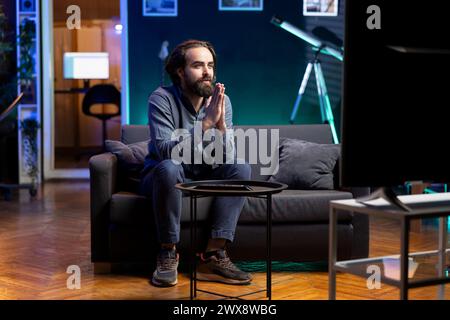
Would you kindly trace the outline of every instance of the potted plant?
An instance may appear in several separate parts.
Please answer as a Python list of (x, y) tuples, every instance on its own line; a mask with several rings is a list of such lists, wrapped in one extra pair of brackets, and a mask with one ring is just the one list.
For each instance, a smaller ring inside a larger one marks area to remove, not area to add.
[(40, 125), (36, 119), (32, 118), (28, 118), (20, 121), (20, 129), (22, 134), (23, 150), (23, 155), (25, 170), (27, 174), (31, 179), (32, 189), (30, 190), (36, 190), (38, 179), (39, 170), (38, 165), (38, 151), (37, 138), (38, 132)]

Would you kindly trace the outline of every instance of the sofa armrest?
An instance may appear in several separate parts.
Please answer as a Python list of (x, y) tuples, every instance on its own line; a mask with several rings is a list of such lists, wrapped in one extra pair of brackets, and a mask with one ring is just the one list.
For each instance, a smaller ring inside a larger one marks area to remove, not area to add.
[(334, 188), (337, 190), (347, 191), (352, 193), (353, 197), (353, 198), (357, 198), (367, 196), (369, 195), (371, 191), (369, 187), (356, 187), (344, 188), (340, 187), (340, 158), (337, 161), (333, 170), (333, 178)]
[[(369, 234), (370, 230), (369, 226), (369, 219), (367, 215), (355, 213), (352, 219), (353, 232), (351, 254), (353, 259), (362, 258), (367, 258), (369, 253)], [(345, 188), (339, 187), (340, 173), (340, 160), (338, 160), (335, 167), (333, 171), (334, 175), (335, 188), (339, 190), (346, 191), (352, 193), (354, 199), (370, 195), (371, 191), (369, 187), (353, 187)]]
[(353, 198), (359, 198), (368, 196), (370, 193), (370, 188), (368, 187), (350, 187), (349, 190), (353, 195)]
[(116, 156), (111, 153), (104, 153), (90, 158), (89, 162), (90, 178), (90, 199), (91, 221), (91, 258), (92, 262), (109, 261), (109, 242), (108, 238), (109, 218), (109, 203), (112, 195), (115, 191), (116, 187), (117, 161)]
[[(369, 235), (370, 231), (369, 224), (369, 218), (367, 215), (363, 214), (354, 213), (352, 221), (353, 228), (354, 232), (352, 242), (352, 259), (363, 258), (367, 258), (369, 254)], [(353, 195), (354, 198), (358, 198), (370, 195), (370, 188), (366, 187), (352, 187), (348, 189)]]

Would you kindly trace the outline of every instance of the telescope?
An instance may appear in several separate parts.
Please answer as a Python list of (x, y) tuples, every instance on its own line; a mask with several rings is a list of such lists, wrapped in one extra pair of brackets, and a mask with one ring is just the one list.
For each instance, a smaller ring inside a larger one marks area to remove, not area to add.
[(271, 18), (271, 23), (289, 32), (299, 38), (303, 40), (312, 46), (314, 50), (317, 50), (324, 54), (332, 56), (340, 61), (343, 61), (343, 55), (342, 51), (336, 49), (326, 45), (325, 43), (315, 36), (301, 30), (295, 26), (286, 21), (283, 21), (279, 16), (275, 16)]
[(309, 61), (300, 86), (290, 119), (290, 123), (293, 124), (299, 108), (300, 103), (304, 95), (312, 70), (314, 70), (316, 77), (316, 85), (319, 102), (322, 121), (324, 123), (328, 123), (330, 126), (334, 143), (337, 144), (339, 143), (329, 96), (326, 85), (320, 61), (318, 56), (322, 53), (333, 57), (340, 61), (343, 61), (343, 52), (327, 45), (318, 38), (301, 30), (289, 23), (276, 16), (271, 18), (271, 23), (287, 31), (311, 45), (314, 51), (315, 51), (314, 58)]

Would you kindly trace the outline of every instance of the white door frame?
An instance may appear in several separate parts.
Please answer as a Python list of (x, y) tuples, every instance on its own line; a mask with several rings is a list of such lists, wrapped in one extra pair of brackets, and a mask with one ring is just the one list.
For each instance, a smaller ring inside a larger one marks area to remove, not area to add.
[[(42, 76), (43, 136), (43, 154), (44, 180), (59, 178), (89, 178), (89, 169), (55, 169), (54, 162), (55, 164), (54, 145), (55, 141), (54, 122), (54, 68), (53, 35), (53, 0), (40, 0), (42, 19)], [(122, 59), (121, 64), (121, 124), (129, 124), (129, 109), (128, 80), (128, 45), (127, 12), (127, 0), (120, 0), (120, 9), (121, 23), (123, 27), (121, 38)], [(81, 18), (83, 17), (81, 12)]]
[(127, 6), (128, 0), (120, 0), (120, 14), (121, 24), (123, 28), (121, 36), (121, 121), (122, 125), (128, 124), (130, 123), (129, 108), (129, 87), (128, 83), (129, 78), (128, 65), (128, 11)]

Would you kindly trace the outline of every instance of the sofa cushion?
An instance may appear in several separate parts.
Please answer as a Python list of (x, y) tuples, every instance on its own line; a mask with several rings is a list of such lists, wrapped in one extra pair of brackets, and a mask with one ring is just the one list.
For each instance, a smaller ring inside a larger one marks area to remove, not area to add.
[(308, 190), (330, 190), (334, 189), (333, 171), (340, 154), (340, 146), (333, 144), (318, 144), (302, 140), (285, 138), (280, 140), (279, 169), (277, 173), (269, 178), (269, 181), (274, 181), (284, 183), (288, 185), (289, 189)]
[[(153, 217), (151, 200), (147, 197), (128, 192), (119, 192), (112, 195), (110, 202), (110, 221), (115, 224), (132, 225), (148, 225)], [(213, 198), (209, 197), (205, 197), (197, 199), (197, 220), (200, 221), (205, 220), (208, 214)], [(190, 221), (190, 197), (186, 196), (182, 196), (182, 211), (181, 222)]]
[[(352, 194), (348, 192), (329, 190), (285, 190), (280, 193), (272, 196), (272, 219), (273, 223), (326, 223), (329, 218), (329, 201), (353, 198)], [(147, 197), (127, 192), (119, 192), (112, 195), (110, 203), (110, 219), (112, 223), (128, 225), (136, 225), (149, 224), (153, 216), (151, 212), (151, 200)], [(240, 216), (239, 223), (244, 223), (257, 224), (266, 222), (266, 200), (261, 198), (252, 198), (250, 197), (246, 199), (245, 204)], [(199, 221), (206, 220), (214, 197), (205, 197), (197, 199), (197, 218)], [(182, 211), (181, 222), (185, 222), (190, 221), (190, 199), (187, 195), (182, 197)], [(338, 221), (350, 221), (353, 216), (349, 213), (342, 213), (338, 215)]]
[[(264, 145), (267, 151), (267, 156), (271, 155), (271, 163), (278, 160), (278, 152), (276, 155), (268, 152), (272, 150), (272, 144), (275, 143), (279, 144), (279, 140), (272, 142), (271, 135), (272, 130), (277, 130), (279, 139), (287, 138), (296, 139), (300, 139), (321, 144), (331, 144), (333, 141), (331, 130), (329, 124), (303, 124), (301, 125), (255, 125), (241, 126), (235, 125), (234, 130), (241, 129), (245, 132), (249, 131), (250, 132), (255, 131), (261, 133), (264, 129), (267, 133), (267, 139), (261, 140), (259, 138), (257, 142), (259, 150)], [(255, 163), (251, 161), (250, 152), (251, 148), (250, 143), (245, 143), (245, 160), (250, 164), (252, 169), (251, 176), (252, 180), (258, 180), (267, 181), (271, 175), (262, 174), (262, 167), (269, 168), (269, 164), (263, 165), (259, 160)], [(238, 155), (241, 159), (242, 155)]]
[(149, 126), (147, 125), (124, 125), (122, 126), (121, 137), (121, 141), (125, 144), (130, 144), (143, 141), (146, 141), (150, 139), (150, 133)]
[[(349, 192), (338, 191), (334, 190), (283, 190), (281, 193), (272, 195), (272, 219), (273, 223), (326, 223), (329, 219), (329, 202), (333, 200), (352, 199), (353, 195)], [(266, 200), (261, 198), (247, 198), (239, 220), (240, 223), (266, 223)], [(338, 215), (338, 221), (350, 221), (353, 216), (349, 213), (342, 213)]]
[(117, 156), (118, 161), (119, 169), (124, 176), (131, 178), (138, 179), (140, 172), (143, 168), (145, 158), (148, 152), (148, 141), (145, 141), (134, 143), (127, 145), (119, 141), (109, 140), (105, 140), (105, 147), (107, 151), (112, 153)]
[(125, 144), (120, 141), (110, 140), (105, 140), (105, 146), (108, 151), (115, 154), (119, 159), (125, 162), (141, 164), (144, 163), (145, 158), (148, 152), (148, 141), (143, 141), (130, 144)]

